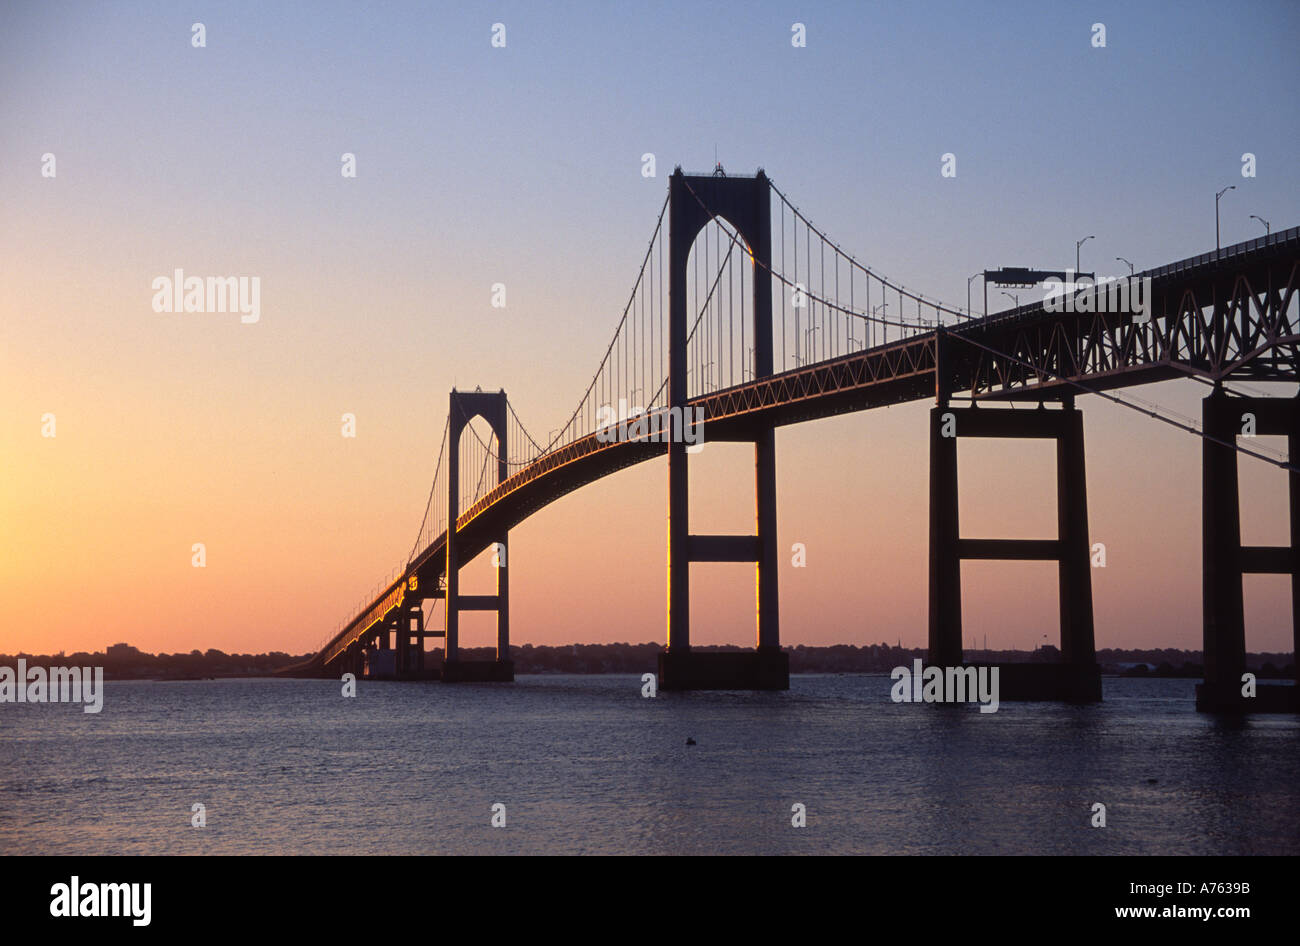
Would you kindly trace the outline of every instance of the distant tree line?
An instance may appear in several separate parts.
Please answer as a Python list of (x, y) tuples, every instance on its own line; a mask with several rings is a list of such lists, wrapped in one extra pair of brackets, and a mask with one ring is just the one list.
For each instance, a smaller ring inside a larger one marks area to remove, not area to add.
[(295, 656), (280, 652), (257, 654), (228, 654), (216, 649), (170, 654), (148, 654), (128, 644), (114, 644), (104, 652), (80, 652), (52, 655), (0, 655), (0, 664), (15, 667), (18, 657), (24, 658), (28, 666), (103, 666), (106, 679), (161, 679), (176, 680), (269, 675), (280, 668), (305, 659), (312, 655)]
[[(292, 655), (280, 651), (261, 654), (228, 654), (216, 649), (172, 654), (147, 654), (128, 644), (114, 644), (104, 652), (45, 655), (0, 655), (0, 664), (15, 667), (19, 656), (30, 666), (104, 666), (106, 679), (198, 679), (271, 675), (279, 669), (308, 660), (312, 654)], [(525, 644), (510, 648), (516, 674), (563, 673), (571, 674), (642, 673), (655, 670), (662, 643), (616, 643), (608, 644), (537, 645)], [(790, 670), (795, 673), (887, 673), (897, 666), (910, 666), (914, 660), (928, 658), (924, 648), (905, 648), (883, 643), (867, 645), (796, 646), (784, 648), (790, 655)], [(1140, 650), (1102, 649), (1096, 655), (1104, 673), (1134, 676), (1202, 677), (1202, 652), (1172, 649)], [(967, 660), (993, 664), (1059, 661), (1058, 648), (1048, 645), (1031, 652), (1011, 650), (966, 650)], [(1294, 678), (1294, 659), (1290, 653), (1248, 654), (1247, 668), (1262, 678)], [(496, 656), (493, 648), (461, 648), (462, 659), (489, 660)], [(696, 647), (704, 651), (736, 651), (747, 649), (735, 646)], [(439, 648), (429, 655), (433, 667), (441, 663), (442, 652)]]

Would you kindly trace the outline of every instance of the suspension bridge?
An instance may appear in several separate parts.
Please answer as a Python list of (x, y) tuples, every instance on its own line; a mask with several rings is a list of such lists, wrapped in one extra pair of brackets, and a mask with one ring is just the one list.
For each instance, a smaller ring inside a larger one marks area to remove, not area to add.
[[(1003, 688), (1036, 697), (1084, 702), (1100, 700), (1100, 676), (1095, 655), (1082, 414), (1075, 399), (1089, 393), (1184, 430), (1203, 442), (1203, 594), (1205, 681), (1197, 690), (1201, 709), (1240, 709), (1245, 656), (1244, 573), (1290, 574), (1294, 634), (1300, 644), (1300, 397), (1254, 396), (1238, 389), (1245, 382), (1300, 382), (1300, 227), (1133, 274), (1146, 291), (1143, 312), (1105, 303), (1105, 291), (1066, 285), (1057, 301), (1040, 300), (992, 315), (950, 306), (896, 283), (848, 253), (810, 221), (764, 173), (688, 175), (675, 170), (626, 305), (592, 380), (560, 428), (538, 439), (521, 422), (504, 392), (453, 391), (428, 500), (411, 551), (294, 673), (476, 681), (510, 681), (509, 531), (555, 499), (620, 469), (666, 455), (668, 467), (667, 641), (658, 661), (659, 685), (666, 689), (787, 689), (789, 659), (780, 647), (775, 430), (781, 426), (908, 401), (930, 400), (929, 663), (942, 667), (962, 664), (961, 561), (976, 559), (1057, 561), (1059, 568), (1060, 664), (1004, 667)], [(960, 437), (1045, 438), (1056, 443), (1058, 535), (1036, 540), (962, 537), (958, 522), (957, 444)], [(691, 534), (687, 468), (694, 441), (753, 443), (756, 516), (752, 535)], [(692, 651), (689, 606), (692, 562), (753, 562), (756, 575), (756, 647), (742, 652)], [(1236, 467), (1243, 453), (1288, 469), (1290, 545), (1277, 547), (1242, 546)], [(1122, 389), (1179, 377), (1206, 384), (1201, 420), (1176, 416)], [(496, 659), (462, 660), (459, 638), (462, 611), (496, 612)], [(494, 595), (462, 594), (459, 569), (489, 549), (497, 566)], [(1237, 441), (1247, 414), (1257, 434), (1286, 436), (1288, 449), (1280, 455)], [(435, 668), (425, 646), (430, 637), (443, 639), (443, 659)], [(440, 601), (444, 626), (430, 626)]]

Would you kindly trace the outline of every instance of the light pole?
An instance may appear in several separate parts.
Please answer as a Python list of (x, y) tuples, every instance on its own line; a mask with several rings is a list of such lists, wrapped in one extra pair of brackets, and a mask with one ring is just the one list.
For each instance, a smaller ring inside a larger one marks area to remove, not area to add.
[(813, 334), (822, 328), (819, 324), (805, 330), (805, 342), (804, 347), (808, 357), (808, 363), (812, 363), (815, 359), (813, 351), (813, 343), (812, 338)]
[[(887, 309), (888, 303), (887, 301), (872, 307), (872, 316), (875, 317), (880, 310)], [(887, 334), (888, 325), (882, 322), (881, 326), (882, 332), (882, 343), (886, 343), (888, 340), (888, 332)], [(881, 317), (883, 321), (884, 316)]]
[(1256, 219), (1264, 225), (1266, 229), (1266, 236), (1271, 232), (1271, 227), (1268, 221), (1257, 215), (1251, 214), (1250, 218)]
[(1080, 269), (1080, 247), (1089, 240), (1095, 238), (1095, 235), (1090, 235), (1080, 240), (1076, 241), (1076, 264), (1075, 275), (1077, 280)]
[(1219, 202), (1221, 197), (1229, 190), (1235, 189), (1235, 185), (1230, 185), (1216, 193), (1215, 200), (1216, 232), (1216, 250), (1220, 249), (1220, 231)]
[(968, 317), (973, 317), (971, 311), (971, 283), (973, 279), (983, 276), (983, 272), (978, 272), (967, 278), (967, 311)]
[(1018, 295), (1008, 292), (1002, 290), (1002, 294), (1007, 296), (1013, 299), (1013, 302), (1018, 309), (1019, 306)]
[(1116, 261), (1119, 261), (1127, 264), (1130, 270), (1130, 276), (1134, 275), (1134, 264), (1126, 259), (1122, 257), (1115, 257)]

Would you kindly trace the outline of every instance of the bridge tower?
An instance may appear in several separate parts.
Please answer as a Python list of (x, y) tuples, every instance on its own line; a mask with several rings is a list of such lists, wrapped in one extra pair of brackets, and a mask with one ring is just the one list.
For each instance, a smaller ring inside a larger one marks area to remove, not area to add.
[(1204, 711), (1229, 712), (1296, 710), (1300, 688), (1300, 666), (1295, 687), (1260, 685), (1254, 699), (1243, 697), (1243, 678), (1246, 668), (1243, 574), (1285, 574), (1291, 577), (1294, 652), (1300, 655), (1300, 474), (1289, 472), (1289, 546), (1242, 546), (1237, 451), (1227, 444), (1233, 444), (1251, 415), (1256, 436), (1277, 435), (1288, 437), (1288, 463), (1300, 464), (1300, 393), (1293, 398), (1229, 396), (1220, 386), (1203, 399), (1203, 638), (1204, 682), (1196, 688), (1197, 708)]
[[(774, 425), (761, 421), (735, 439), (754, 443), (756, 495), (756, 531), (754, 535), (692, 535), (689, 530), (688, 457), (685, 440), (674, 432), (669, 444), (669, 534), (667, 650), (659, 655), (659, 685), (665, 689), (788, 689), (788, 656), (780, 649), (779, 634), (775, 451)], [(715, 215), (726, 219), (747, 243), (753, 262), (753, 303), (754, 373), (757, 380), (773, 374), (771, 281), (767, 276), (771, 262), (770, 187), (761, 169), (755, 177), (685, 176), (679, 166), (669, 180), (669, 408), (684, 420), (679, 429), (684, 432), (688, 395), (687, 376), (689, 321), (687, 307), (687, 262), (697, 235)], [(754, 562), (756, 566), (757, 643), (754, 652), (692, 652), (690, 637), (690, 566), (692, 562)]]
[[(514, 679), (513, 663), (510, 659), (509, 622), (508, 529), (502, 528), (495, 540), (498, 547), (497, 588), (495, 595), (463, 595), (459, 589), (459, 570), (462, 564), (457, 532), (459, 497), (459, 448), (463, 431), (475, 416), (483, 417), (495, 435), (497, 484), (508, 478), (507, 453), (507, 400), (505, 392), (460, 392), (453, 389), (450, 394), (447, 466), (447, 514), (445, 580), (445, 645), (442, 678), (444, 682), (508, 682)], [(497, 615), (497, 640), (495, 661), (463, 661), (459, 654), (459, 613), (466, 610), (495, 611)]]

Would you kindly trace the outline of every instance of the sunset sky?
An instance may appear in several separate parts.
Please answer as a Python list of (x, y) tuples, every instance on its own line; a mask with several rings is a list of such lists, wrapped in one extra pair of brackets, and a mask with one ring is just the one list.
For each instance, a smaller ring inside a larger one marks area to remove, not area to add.
[[(1220, 203), (1224, 244), (1249, 238), (1300, 223), (1300, 129), (1295, 121), (1300, 7), (1293, 3), (1027, 4), (755, 3), (743, 14), (684, 4), (327, 5), (302, 11), (278, 4), (3, 4), (0, 17), (0, 652), (96, 649), (123, 640), (148, 651), (311, 651), (410, 550), (427, 497), (451, 387), (504, 389), (536, 436), (564, 423), (607, 346), (648, 242), (673, 167), (766, 172), (821, 229), (881, 274), (962, 307), (968, 275), (989, 266), (1070, 267), (1081, 236), (1084, 268), (1115, 274), (1214, 249), (1214, 192), (1235, 183)], [(921, 403), (781, 429), (777, 434), (783, 643), (926, 643), (928, 404)], [(1106, 544), (1108, 566), (1093, 571), (1097, 647), (1201, 647), (1200, 439), (1094, 398), (1083, 397), (1091, 539)], [(599, 481), (541, 511), (511, 533), (512, 640), (537, 644), (664, 639), (667, 463), (655, 460)], [(983, 441), (960, 445), (962, 534), (973, 538), (1054, 536), (1054, 454), (1050, 443)], [(1002, 647), (1058, 643), (1054, 563), (964, 565), (965, 640)], [(713, 444), (692, 461), (692, 530), (752, 531), (752, 450)], [(753, 643), (753, 565), (693, 567), (694, 642)], [(151, 282), (175, 271), (261, 277), (261, 315), (155, 313)], [(1286, 472), (1242, 458), (1243, 540), (1285, 545)], [(1248, 649), (1291, 649), (1288, 578), (1246, 578)], [(1173, 381), (1134, 393), (1195, 419), (1206, 387)], [(492, 643), (489, 618), (466, 616), (462, 646)], [(464, 573), (462, 591), (488, 591), (491, 567), (481, 560)], [(787, 567), (793, 542), (807, 545), (807, 568)], [(507, 284), (507, 308), (490, 307), (490, 286)], [(939, 176), (943, 153), (957, 155), (957, 177)], [(357, 178), (340, 175), (342, 153), (356, 154)], [(1241, 177), (1242, 153), (1257, 155), (1257, 177)], [(641, 177), (644, 152), (657, 155), (658, 177)], [(806, 24), (807, 48), (790, 45), (794, 22)], [(344, 412), (356, 414), (357, 438), (340, 435)], [(191, 46), (192, 23), (205, 24), (206, 48)], [(506, 24), (506, 48), (489, 44), (496, 22)], [(1096, 22), (1106, 24), (1106, 48), (1089, 44)], [(192, 568), (192, 544), (202, 542), (208, 566)], [(41, 175), (45, 153), (56, 156), (56, 177)]]

